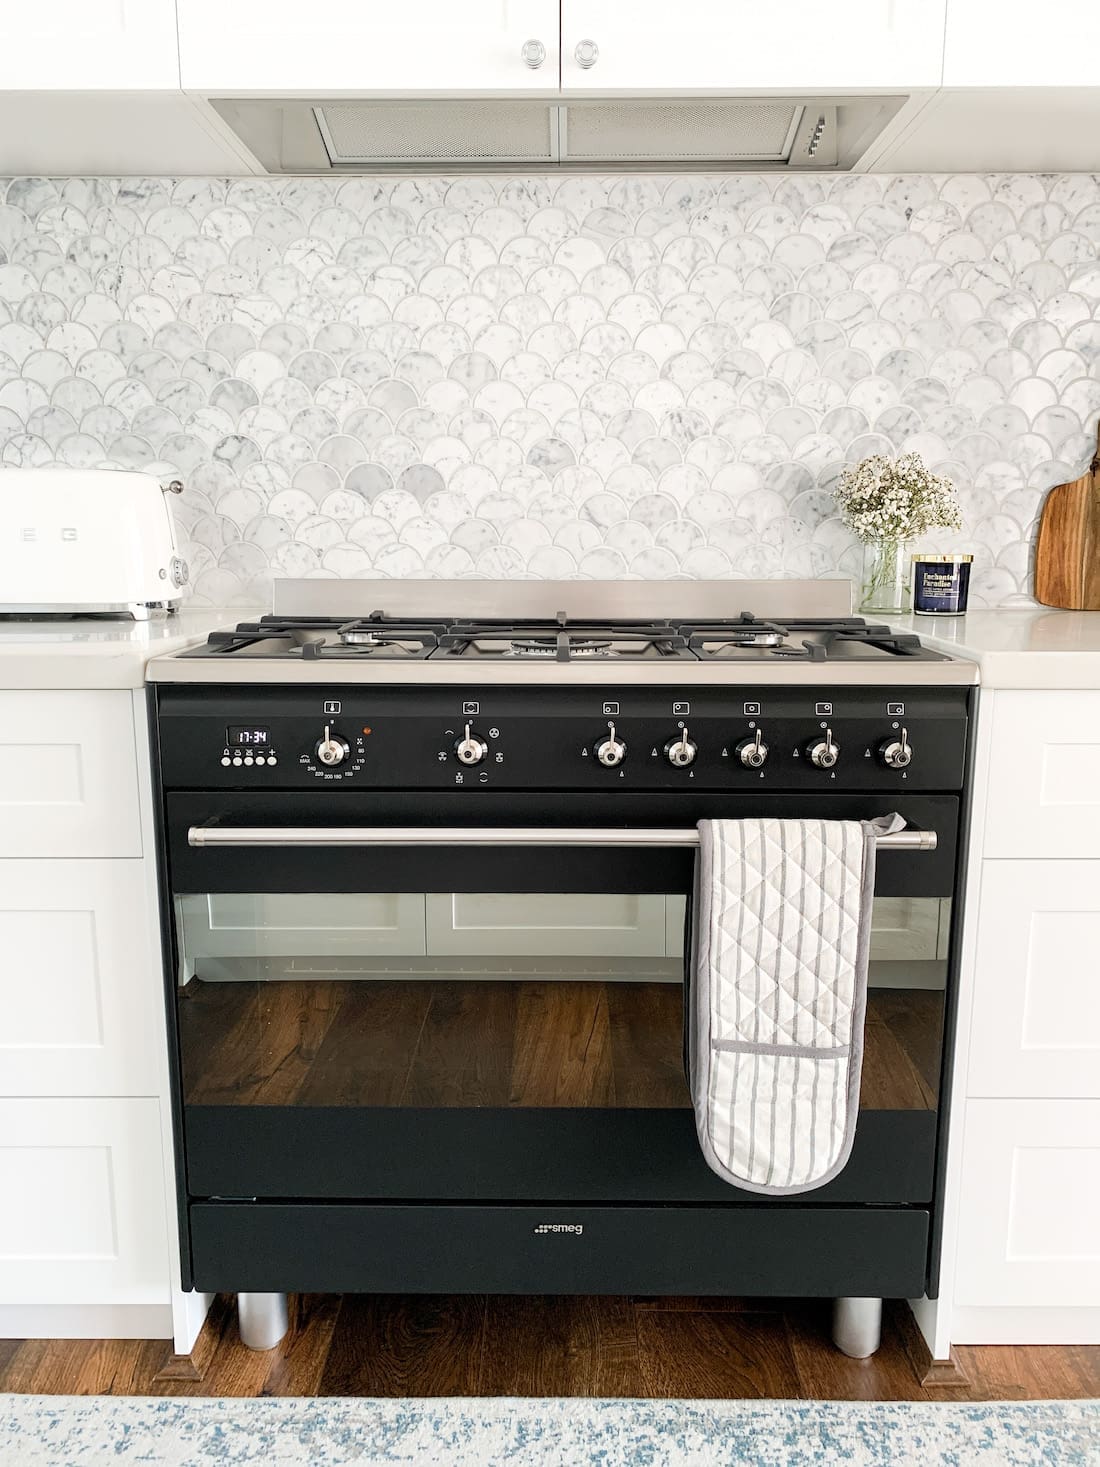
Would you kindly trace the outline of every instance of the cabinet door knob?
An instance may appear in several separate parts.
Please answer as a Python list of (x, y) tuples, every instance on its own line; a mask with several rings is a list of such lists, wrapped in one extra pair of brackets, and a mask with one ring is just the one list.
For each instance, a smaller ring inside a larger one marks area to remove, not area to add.
[(579, 67), (586, 70), (592, 68), (597, 62), (599, 55), (599, 49), (596, 43), (590, 39), (585, 39), (578, 42), (574, 52), (575, 61)]
[(521, 49), (521, 58), (530, 69), (539, 69), (546, 59), (546, 49), (543, 43), (536, 39), (530, 39), (524, 43)]

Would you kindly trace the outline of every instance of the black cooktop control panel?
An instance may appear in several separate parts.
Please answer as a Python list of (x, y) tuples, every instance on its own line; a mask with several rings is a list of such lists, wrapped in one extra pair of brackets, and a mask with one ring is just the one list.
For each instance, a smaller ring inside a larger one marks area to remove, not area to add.
[(162, 780), (167, 788), (270, 790), (278, 789), (625, 790), (955, 790), (963, 784), (969, 696), (967, 688), (738, 688), (671, 691), (650, 686), (600, 689), (544, 687), (234, 687), (161, 685), (156, 692)]

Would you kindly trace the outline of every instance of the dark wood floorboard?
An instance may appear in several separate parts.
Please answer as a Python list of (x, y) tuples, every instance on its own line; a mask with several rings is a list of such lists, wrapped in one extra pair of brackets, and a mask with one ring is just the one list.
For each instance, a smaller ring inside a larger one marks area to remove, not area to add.
[(889, 1304), (880, 1352), (866, 1361), (850, 1361), (831, 1346), (827, 1301), (476, 1296), (306, 1296), (291, 1298), (291, 1332), (275, 1351), (251, 1352), (240, 1343), (232, 1300), (217, 1299), (208, 1325), (215, 1337), (201, 1381), (156, 1380), (172, 1349), (166, 1341), (0, 1341), (0, 1393), (237, 1396), (363, 1395), (367, 1396), (534, 1395), (894, 1400), (1100, 1398), (1100, 1347), (962, 1347), (955, 1353), (964, 1374), (952, 1388), (923, 1386), (905, 1349), (905, 1305)]
[(348, 1296), (344, 1299), (337, 1330), (318, 1387), (317, 1394), (388, 1397), (474, 1395), (479, 1393), (484, 1346), (486, 1303), (484, 1296), (424, 1296)]
[(488, 1300), (480, 1393), (495, 1396), (550, 1396), (627, 1397), (645, 1395), (635, 1314), (628, 1298), (537, 1296), (494, 1296)]
[(645, 1396), (660, 1398), (700, 1397), (761, 1398), (791, 1398), (800, 1395), (799, 1381), (785, 1315), (741, 1312), (698, 1312), (649, 1310), (636, 1312)]
[[(682, 987), (678, 984), (567, 980), (283, 980), (231, 983), (192, 980), (180, 993), (180, 1025), (185, 1093), (188, 1104), (481, 1107), (690, 1107), (683, 1069)], [(874, 989), (868, 999), (861, 1099), (865, 1107), (911, 1110), (934, 1109), (942, 995), (931, 991)]]
[(1100, 1398), (1100, 1346), (1075, 1346), (1039, 1348), (1014, 1346), (986, 1347), (967, 1346), (957, 1349), (959, 1364), (971, 1379), (971, 1394), (975, 1399)]

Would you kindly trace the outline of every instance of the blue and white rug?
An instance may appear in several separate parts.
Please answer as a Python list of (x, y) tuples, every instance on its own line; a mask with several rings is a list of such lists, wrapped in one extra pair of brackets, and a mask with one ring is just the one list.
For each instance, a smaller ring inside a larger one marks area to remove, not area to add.
[(1100, 1402), (953, 1404), (537, 1399), (211, 1399), (18, 1396), (0, 1396), (0, 1463), (12, 1467), (253, 1467), (386, 1467), (390, 1464), (445, 1464), (449, 1467), (689, 1467), (934, 1467), (1096, 1467), (1100, 1462)]

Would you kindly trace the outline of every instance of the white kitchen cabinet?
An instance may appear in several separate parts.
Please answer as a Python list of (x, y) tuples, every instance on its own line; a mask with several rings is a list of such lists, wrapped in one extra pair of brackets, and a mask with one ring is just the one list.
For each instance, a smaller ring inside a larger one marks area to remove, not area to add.
[(810, 91), (902, 87), (939, 87), (942, 70), (946, 0), (850, 0), (841, 7), (823, 6), (815, 0), (788, 0), (782, 4), (717, 3), (713, 0), (684, 0), (673, 6), (658, 0), (638, 0), (627, 6), (619, 0), (561, 0), (562, 85), (567, 93), (613, 94), (619, 92), (687, 93), (805, 89)]
[(1096, 1309), (1100, 1298), (1100, 1101), (1040, 1100), (970, 1100), (966, 1109), (956, 1301), (961, 1307), (1068, 1306)]
[(665, 903), (664, 896), (596, 893), (511, 895), (494, 893), (472, 894), (432, 894), (427, 897), (427, 950), (429, 954), (513, 956), (638, 957), (664, 956), (666, 948)]
[[(559, 9), (557, 0), (411, 0), (403, 4), (371, 5), (358, 0), (331, 0), (319, 7), (292, 0), (178, 0), (181, 84), (188, 90), (225, 95), (272, 94), (418, 95), (555, 91), (559, 84), (558, 44)], [(520, 52), (529, 40), (541, 43), (546, 55), (538, 67), (528, 66)]]
[(1100, 858), (1100, 692), (1084, 691), (1049, 692), (999, 691), (994, 696), (989, 780), (990, 796), (982, 854), (987, 858)]
[(158, 954), (153, 950), (151, 924), (145, 920), (146, 875), (141, 861), (84, 860), (6, 861), (0, 865), (0, 1096), (100, 1096), (153, 1094), (159, 1086), (163, 1003)]
[(142, 846), (132, 699), (128, 691), (79, 691), (0, 691), (0, 857), (141, 856)]
[(0, 7), (0, 90), (33, 91), (150, 91), (179, 88), (175, 0), (37, 0), (23, 4), (11, 0)]
[(1078, 0), (1045, 0), (1041, 8), (1020, 0), (1008, 6), (995, 0), (948, 0), (944, 58), (944, 87), (1011, 87), (1034, 86), (1067, 87), (1096, 85), (1096, 58), (1100, 45), (1100, 8)]
[(12, 1099), (0, 1100), (0, 1212), (0, 1305), (166, 1305), (169, 1300), (168, 1244), (159, 1103), (156, 1099)]
[(981, 877), (980, 912), (968, 1090), (972, 1096), (1100, 1098), (1100, 862), (1034, 861), (987, 861)]

